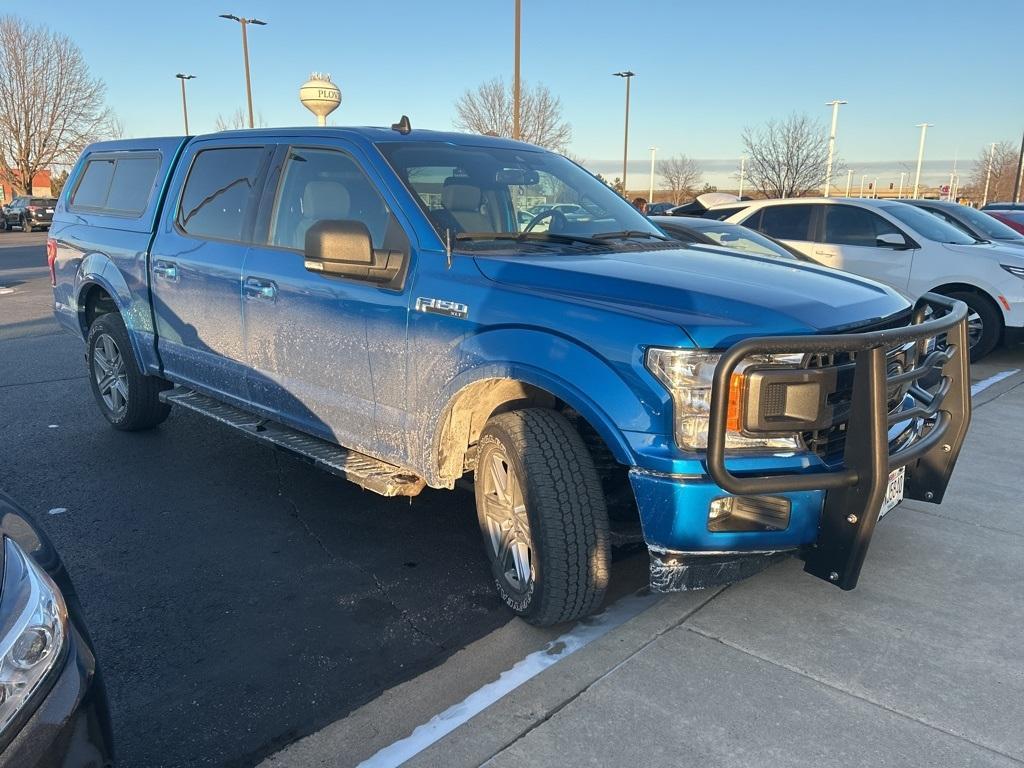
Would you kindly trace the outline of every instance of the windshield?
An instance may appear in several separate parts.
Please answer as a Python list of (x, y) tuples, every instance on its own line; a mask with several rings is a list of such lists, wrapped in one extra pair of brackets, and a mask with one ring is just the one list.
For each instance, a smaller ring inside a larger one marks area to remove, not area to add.
[(455, 145), (438, 142), (387, 142), (376, 145), (419, 203), (440, 236), (468, 246), (499, 242), (506, 248), (528, 243), (574, 241), (590, 246), (608, 247), (607, 240), (630, 240), (637, 246), (660, 244), (664, 237), (648, 220), (608, 186), (563, 156), (540, 150)]
[(885, 212), (911, 227), (922, 237), (936, 242), (965, 245), (978, 243), (977, 239), (930, 213), (914, 206), (905, 204), (896, 204), (881, 207)]
[[(949, 214), (951, 218), (963, 220), (967, 226), (984, 237), (991, 240), (1024, 240), (1024, 236), (993, 217), (976, 209), (962, 205), (953, 210), (949, 210)], [(946, 209), (940, 209), (924, 208), (941, 217), (946, 213)]]
[(686, 226), (700, 232), (713, 240), (720, 245), (761, 255), (791, 259), (796, 259), (794, 255), (778, 244), (756, 231), (737, 225), (726, 224), (712, 219), (695, 219), (691, 222), (687, 221)]

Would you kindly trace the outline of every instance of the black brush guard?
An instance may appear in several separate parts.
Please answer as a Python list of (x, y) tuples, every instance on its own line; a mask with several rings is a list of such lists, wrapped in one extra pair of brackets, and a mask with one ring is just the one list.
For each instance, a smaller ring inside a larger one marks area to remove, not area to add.
[[(917, 302), (910, 325), (883, 330), (833, 335), (756, 337), (739, 342), (723, 352), (713, 377), (707, 451), (707, 472), (720, 487), (733, 495), (758, 495), (823, 489), (827, 492), (816, 543), (804, 552), (805, 571), (847, 590), (855, 588), (885, 494), (890, 470), (906, 466), (904, 497), (937, 503), (942, 499), (965, 436), (971, 411), (966, 304), (929, 292)], [(852, 396), (848, 417), (842, 468), (795, 474), (734, 474), (726, 468), (725, 447), (731, 376), (739, 364), (751, 355), (791, 353), (822, 354), (855, 353)], [(887, 349), (912, 342), (916, 343), (915, 367), (887, 376)], [(913, 419), (923, 427), (919, 436), (890, 454), (888, 435), (890, 425)], [(887, 387), (908, 384), (915, 406), (889, 414)], [(944, 335), (947, 342), (926, 355), (927, 340)]]

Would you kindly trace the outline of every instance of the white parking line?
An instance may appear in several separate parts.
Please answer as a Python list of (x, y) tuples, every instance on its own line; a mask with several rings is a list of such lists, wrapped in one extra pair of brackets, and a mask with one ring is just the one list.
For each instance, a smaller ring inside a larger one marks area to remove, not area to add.
[(661, 596), (644, 591), (619, 599), (600, 614), (580, 621), (569, 631), (548, 644), (542, 649), (530, 654), (500, 675), (498, 679), (484, 686), (414, 730), (409, 736), (382, 749), (360, 764), (358, 768), (392, 768), (400, 765), (433, 744), (483, 710), (546, 669), (636, 616), (654, 604)]
[(1015, 374), (1020, 372), (1020, 369), (1012, 369), (1007, 371), (1003, 371), (996, 374), (976, 383), (971, 386), (971, 394), (974, 396), (997, 383)]

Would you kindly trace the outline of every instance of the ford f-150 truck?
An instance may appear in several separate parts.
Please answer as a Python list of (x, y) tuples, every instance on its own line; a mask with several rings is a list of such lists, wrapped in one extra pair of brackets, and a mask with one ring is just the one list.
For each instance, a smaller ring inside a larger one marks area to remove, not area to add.
[[(612, 543), (644, 540), (649, 550), (652, 586), (660, 591), (696, 588), (741, 579), (783, 554), (799, 554), (808, 572), (848, 590), (855, 586), (877, 519), (905, 497), (940, 502), (971, 418), (964, 304), (929, 294), (913, 305), (886, 286), (818, 267), (674, 242), (602, 182), (562, 156), (522, 143), (493, 137), (413, 130), (406, 119), (390, 128), (271, 129), (93, 144), (80, 157), (58, 202), (47, 246), (57, 319), (86, 342), (89, 382), (103, 416), (118, 430), (146, 430), (165, 420), (172, 405), (198, 412), (384, 495), (416, 496), (424, 487), (451, 488), (471, 474), (482, 537), (499, 595), (515, 613), (544, 625), (586, 615), (600, 606), (609, 576)], [(578, 206), (571, 218), (557, 204)]]

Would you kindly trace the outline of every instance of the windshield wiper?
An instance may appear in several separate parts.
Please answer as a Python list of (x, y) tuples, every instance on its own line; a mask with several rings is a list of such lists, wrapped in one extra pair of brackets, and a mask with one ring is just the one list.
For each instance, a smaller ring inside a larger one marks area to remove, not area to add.
[(593, 236), (597, 240), (619, 239), (642, 238), (651, 238), (669, 242), (670, 238), (659, 234), (647, 231), (629, 230), (600, 233)]
[(460, 241), (488, 241), (486, 240), (546, 243), (559, 243), (563, 244), (576, 242), (605, 247), (609, 245), (598, 238), (579, 235), (543, 232), (525, 232), (521, 233), (503, 232), (465, 232), (455, 235), (455, 240)]

